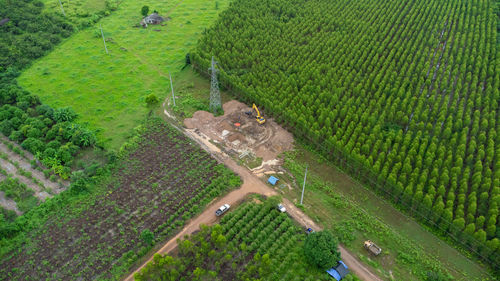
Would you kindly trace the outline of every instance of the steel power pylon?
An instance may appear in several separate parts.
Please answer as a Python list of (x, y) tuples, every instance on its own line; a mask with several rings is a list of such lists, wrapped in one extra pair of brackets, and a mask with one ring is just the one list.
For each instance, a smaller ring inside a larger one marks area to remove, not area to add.
[(221, 107), (221, 100), (219, 86), (218, 82), (217, 75), (218, 70), (215, 67), (217, 63), (215, 61), (213, 56), (212, 55), (211, 66), (209, 70), (211, 73), (211, 80), (210, 99), (210, 103), (209, 107), (211, 112), (215, 114)]

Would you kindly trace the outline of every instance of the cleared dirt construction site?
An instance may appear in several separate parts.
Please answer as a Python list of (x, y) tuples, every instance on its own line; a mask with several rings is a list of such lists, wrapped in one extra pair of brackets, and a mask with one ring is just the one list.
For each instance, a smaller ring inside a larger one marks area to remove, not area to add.
[[(278, 155), (285, 151), (293, 149), (293, 136), (271, 119), (267, 119), (265, 123), (261, 125), (256, 121), (251, 108), (238, 101), (234, 100), (228, 102), (223, 105), (224, 115), (216, 117), (211, 113), (204, 111), (199, 111), (195, 112), (192, 118), (188, 118), (184, 120), (184, 124), (190, 134), (206, 143), (218, 145), (230, 156), (237, 157), (240, 159), (253, 159), (256, 167), (250, 167), (254, 173), (260, 176), (266, 173), (272, 173), (274, 168), (281, 164)], [(252, 116), (246, 113), (252, 111)], [(220, 152), (215, 149), (215, 152)]]

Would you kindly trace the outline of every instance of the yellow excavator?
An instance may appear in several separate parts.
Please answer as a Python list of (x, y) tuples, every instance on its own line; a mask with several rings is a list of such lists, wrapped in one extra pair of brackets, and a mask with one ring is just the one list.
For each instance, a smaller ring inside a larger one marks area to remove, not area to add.
[[(255, 111), (257, 115), (252, 117), (255, 117), (257, 122), (261, 125), (265, 123), (267, 121), (262, 117), (264, 116), (261, 116), (259, 111), (256, 105), (254, 104), (253, 103), (252, 109), (255, 110)], [(248, 112), (245, 113), (249, 116), (252, 116), (252, 111), (250, 111)]]

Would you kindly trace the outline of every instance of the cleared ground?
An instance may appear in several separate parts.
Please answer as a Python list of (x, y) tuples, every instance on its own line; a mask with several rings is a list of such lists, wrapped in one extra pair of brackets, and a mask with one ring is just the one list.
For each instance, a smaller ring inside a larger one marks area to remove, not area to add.
[(271, 165), (276, 163), (276, 159), (279, 154), (293, 148), (293, 136), (271, 119), (267, 119), (265, 124), (260, 125), (253, 116), (248, 116), (247, 113), (255, 115), (251, 108), (243, 103), (234, 100), (223, 104), (224, 115), (216, 117), (211, 113), (204, 111), (199, 111), (194, 114), (192, 118), (188, 118), (184, 120), (184, 124), (188, 129), (192, 129), (208, 137), (215, 142), (223, 144), (229, 153), (242, 159), (253, 158), (259, 158), (263, 160), (263, 165)]
[[(168, 1), (141, 1), (123, 0), (118, 9), (100, 21), (106, 38), (109, 55), (105, 52), (98, 25), (78, 32), (48, 55), (38, 61), (19, 78), (19, 83), (28, 90), (40, 96), (43, 102), (55, 107), (71, 106), (80, 115), (79, 122), (88, 123), (90, 127), (98, 131), (99, 138), (107, 148), (117, 150), (123, 142), (131, 133), (131, 129), (140, 123), (147, 112), (145, 97), (152, 93), (161, 98), (170, 92), (168, 72), (174, 74), (180, 70), (184, 64), (186, 54), (194, 45), (204, 29), (210, 25), (220, 11), (224, 10), (229, 1), (225, 0), (214, 2), (198, 0)], [(165, 26), (151, 25), (146, 29), (135, 27), (142, 19), (140, 12), (143, 5), (150, 6), (150, 11), (157, 10), (160, 15), (170, 17)]]

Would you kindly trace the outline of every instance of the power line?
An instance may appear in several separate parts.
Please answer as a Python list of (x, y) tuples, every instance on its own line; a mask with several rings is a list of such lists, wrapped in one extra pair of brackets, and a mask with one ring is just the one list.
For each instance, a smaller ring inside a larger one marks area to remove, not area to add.
[(108, 51), (106, 46), (105, 39), (102, 28), (101, 24), (100, 23), (100, 28), (103, 41), (106, 52), (108, 55)]
[(306, 168), (304, 178), (302, 193), (301, 198), (300, 204), (302, 205), (303, 203), (303, 199), (305, 187), (307, 175), (307, 170), (308, 168), (306, 164)]
[(175, 106), (175, 98), (173, 86), (172, 79), (170, 73), (169, 74), (170, 82), (172, 94), (173, 106)]
[(66, 16), (63, 6), (61, 2), (61, 0), (59, 0), (60, 5), (63, 15)]

